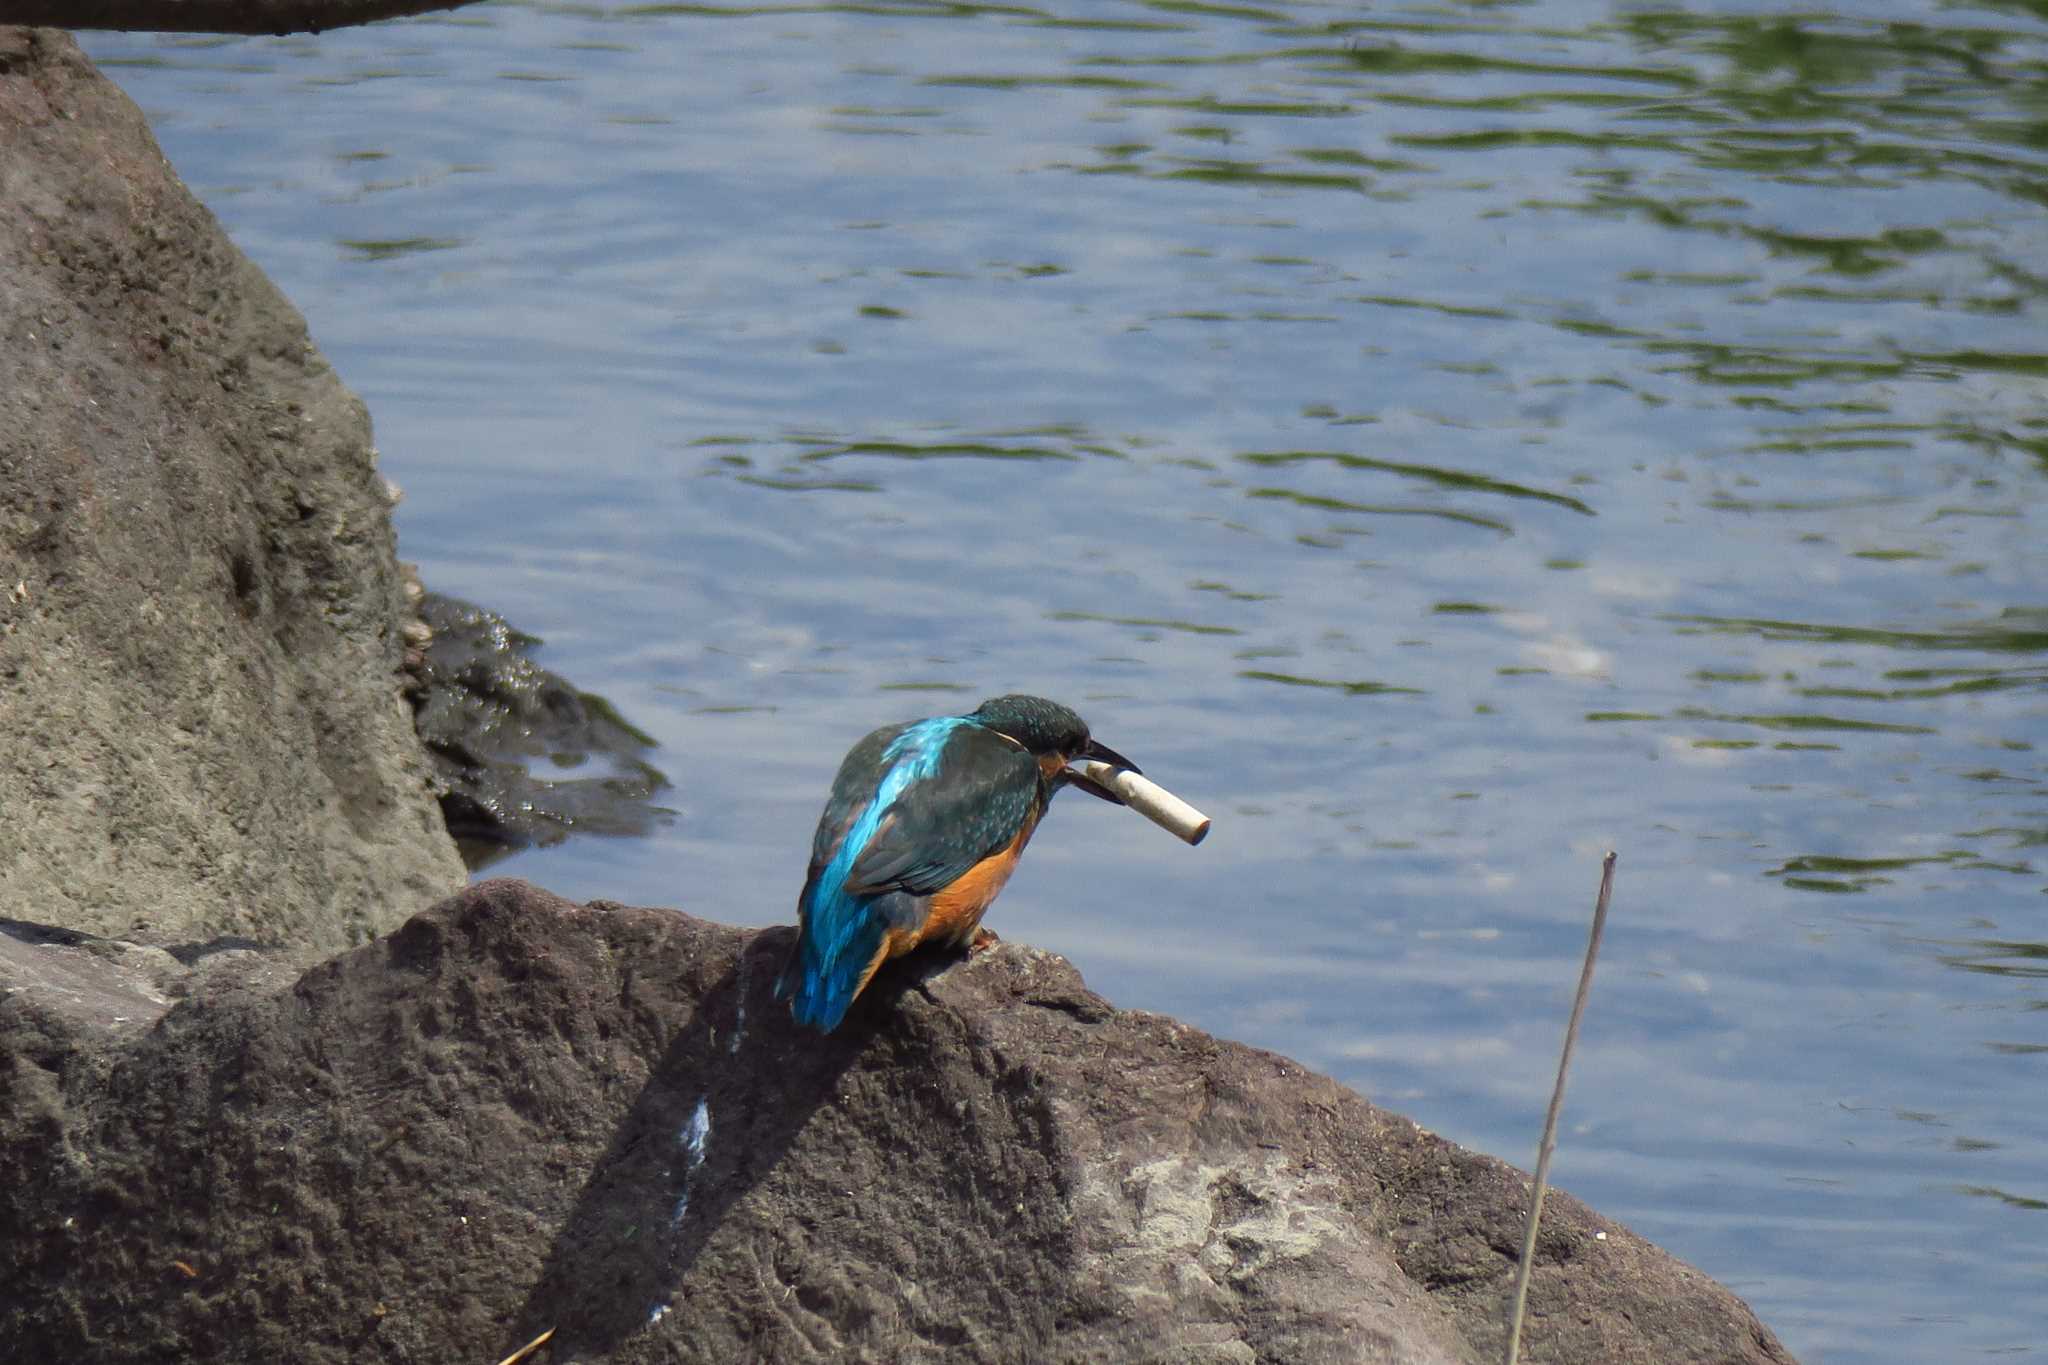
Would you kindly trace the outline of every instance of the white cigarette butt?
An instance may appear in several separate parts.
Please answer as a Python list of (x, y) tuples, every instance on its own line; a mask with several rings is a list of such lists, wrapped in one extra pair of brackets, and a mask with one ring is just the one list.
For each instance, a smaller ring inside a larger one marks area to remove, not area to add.
[(1116, 794), (1130, 807), (1191, 845), (1198, 845), (1209, 831), (1211, 819), (1203, 813), (1141, 774), (1094, 759), (1076, 759), (1069, 766)]

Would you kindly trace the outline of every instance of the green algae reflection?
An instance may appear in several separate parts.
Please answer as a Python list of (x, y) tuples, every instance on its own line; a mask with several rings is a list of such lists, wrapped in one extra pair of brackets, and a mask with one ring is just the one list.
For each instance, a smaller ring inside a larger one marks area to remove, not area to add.
[(1406, 462), (1391, 461), (1339, 451), (1288, 451), (1284, 452), (1248, 452), (1237, 455), (1240, 461), (1263, 467), (1280, 467), (1319, 462), (1333, 464), (1343, 468), (1395, 474), (1453, 489), (1526, 499), (1564, 507), (1588, 516), (1597, 515), (1592, 507), (1579, 499), (1563, 494), (1518, 484), (1474, 472)]
[(1669, 614), (1660, 618), (1684, 627), (1717, 634), (1749, 635), (1767, 640), (1852, 645), (1873, 645), (1912, 650), (1960, 650), (2021, 653), (2048, 651), (2048, 616), (2036, 610), (2008, 609), (1995, 619), (1945, 630), (1911, 630), (1824, 624), (1766, 618), (1726, 617), (1697, 614)]
[(1353, 696), (1370, 696), (1395, 694), (1422, 695), (1423, 689), (1368, 680), (1351, 681), (1315, 678), (1263, 670), (1243, 670), (1237, 676), (1248, 680), (1275, 683), (1289, 686), (1327, 689)]
[(337, 243), (361, 260), (378, 261), (435, 251), (452, 250), (469, 244), (466, 238), (420, 237), (386, 239), (342, 239)]

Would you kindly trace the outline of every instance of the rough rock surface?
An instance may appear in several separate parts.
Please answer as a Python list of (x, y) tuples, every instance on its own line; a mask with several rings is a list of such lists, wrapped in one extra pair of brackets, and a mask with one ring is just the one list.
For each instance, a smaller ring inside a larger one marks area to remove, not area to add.
[[(890, 968), (833, 1037), (797, 1032), (767, 989), (791, 931), (738, 931), (668, 911), (573, 905), (514, 880), (482, 884), (272, 993), (242, 984), (247, 970), (137, 988), (131, 956), (15, 941), (14, 953), (76, 952), (43, 976), (106, 971), (108, 991), (29, 981), (0, 959), (0, 1355), (19, 1360), (492, 1361), (554, 1326), (540, 1361), (1471, 1362), (1493, 1360), (1527, 1186), (1514, 1168), (1447, 1143), (1284, 1059), (1104, 1003), (1061, 958), (1007, 943), (972, 960), (914, 958)], [(1548, 1204), (1524, 1359), (1555, 1362), (1784, 1362), (1785, 1351), (1732, 1293), (1561, 1194)], [(146, 998), (189, 996), (146, 1026)]]
[(135, 107), (57, 31), (0, 27), (0, 913), (165, 944), (231, 933), (329, 951), (359, 943), (462, 884), (463, 869), (435, 807), (425, 760), (398, 689), (405, 615), (384, 485), (375, 471), (366, 414), (311, 346), (302, 319), (173, 176)]

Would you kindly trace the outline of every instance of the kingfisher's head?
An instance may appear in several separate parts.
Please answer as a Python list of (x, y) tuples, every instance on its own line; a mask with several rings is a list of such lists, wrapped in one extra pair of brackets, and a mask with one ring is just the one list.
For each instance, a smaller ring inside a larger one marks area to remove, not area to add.
[(1116, 804), (1124, 804), (1121, 798), (1099, 783), (1063, 766), (1077, 757), (1094, 759), (1138, 773), (1136, 765), (1092, 738), (1086, 723), (1073, 709), (1047, 699), (1030, 695), (1012, 694), (983, 701), (970, 718), (1024, 746), (1056, 775), (1060, 785), (1071, 784)]

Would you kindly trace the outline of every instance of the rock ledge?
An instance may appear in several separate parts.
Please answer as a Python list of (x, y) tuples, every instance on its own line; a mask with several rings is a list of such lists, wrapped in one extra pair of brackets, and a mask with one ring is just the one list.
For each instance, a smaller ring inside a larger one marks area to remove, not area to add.
[[(0, 1226), (0, 1342), (19, 1360), (432, 1361), (497, 1359), (552, 1326), (543, 1361), (1484, 1361), (1494, 1359), (1527, 1183), (1514, 1168), (1446, 1142), (1282, 1058), (1103, 1002), (1062, 958), (1010, 943), (969, 961), (911, 959), (888, 972), (831, 1038), (796, 1031), (767, 991), (791, 930), (739, 931), (669, 911), (572, 904), (518, 881), (491, 881), (441, 903), (385, 938), (266, 991), (244, 966), (128, 990), (115, 1026), (89, 991), (7, 988), (0, 1014)], [(1525, 1359), (1562, 1362), (1782, 1362), (1791, 1359), (1738, 1298), (1562, 1194), (1548, 1203)], [(124, 953), (88, 952), (58, 946), (114, 973), (143, 970)]]

